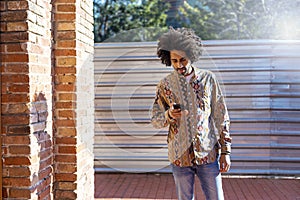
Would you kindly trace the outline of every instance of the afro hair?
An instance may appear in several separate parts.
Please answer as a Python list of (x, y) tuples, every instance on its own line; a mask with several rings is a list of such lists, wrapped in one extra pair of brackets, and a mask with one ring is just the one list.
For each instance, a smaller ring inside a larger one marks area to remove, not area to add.
[(192, 63), (196, 62), (200, 57), (202, 53), (202, 45), (201, 38), (196, 35), (192, 29), (182, 28), (178, 28), (175, 30), (174, 28), (170, 27), (168, 32), (163, 34), (159, 39), (158, 43), (157, 52), (157, 56), (160, 58), (161, 62), (167, 66), (171, 66), (170, 53), (170, 51), (175, 50), (184, 51), (189, 59), (190, 59)]

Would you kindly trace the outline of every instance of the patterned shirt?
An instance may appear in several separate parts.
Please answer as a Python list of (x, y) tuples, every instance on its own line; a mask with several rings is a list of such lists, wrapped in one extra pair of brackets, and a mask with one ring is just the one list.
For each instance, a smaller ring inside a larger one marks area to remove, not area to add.
[[(168, 143), (168, 157), (171, 163), (181, 167), (188, 166), (198, 165), (215, 162), (219, 149), (222, 154), (230, 154), (231, 150), (231, 140), (229, 132), (229, 117), (225, 102), (218, 82), (215, 76), (212, 72), (205, 70), (201, 70), (194, 67), (194, 74), (188, 83), (186, 77), (174, 71), (159, 82), (156, 91), (156, 97), (152, 109), (152, 114), (151, 123), (156, 128), (161, 128), (169, 126), (167, 141)], [(181, 104), (181, 110), (186, 110), (180, 119), (173, 119), (168, 115), (168, 110), (173, 103)]]

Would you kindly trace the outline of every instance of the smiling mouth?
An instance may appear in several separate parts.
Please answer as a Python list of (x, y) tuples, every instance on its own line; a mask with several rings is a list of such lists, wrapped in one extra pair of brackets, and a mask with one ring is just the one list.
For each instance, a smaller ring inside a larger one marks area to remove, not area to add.
[(183, 74), (185, 73), (187, 69), (185, 68), (187, 67), (181, 67), (183, 68), (178, 68), (177, 71), (178, 73)]

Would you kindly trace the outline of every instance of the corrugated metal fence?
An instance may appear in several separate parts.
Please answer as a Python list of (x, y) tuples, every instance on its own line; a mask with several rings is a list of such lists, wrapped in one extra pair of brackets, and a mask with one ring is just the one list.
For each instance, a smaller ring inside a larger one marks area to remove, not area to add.
[[(231, 134), (233, 138), (232, 152), (232, 167), (229, 174), (236, 175), (278, 175), (299, 176), (300, 170), (300, 41), (291, 41), (249, 40), (241, 41), (204, 41), (205, 51), (203, 57), (196, 65), (201, 68), (213, 71), (218, 77), (224, 88), (231, 119)], [(159, 80), (173, 70), (162, 65), (156, 56), (156, 43), (118, 43), (114, 44), (95, 44), (95, 106), (96, 110), (95, 123), (95, 166), (96, 172), (118, 171), (135, 172), (169, 172), (166, 139), (167, 130), (155, 130), (149, 123), (150, 115), (149, 111), (154, 99), (155, 87)]]

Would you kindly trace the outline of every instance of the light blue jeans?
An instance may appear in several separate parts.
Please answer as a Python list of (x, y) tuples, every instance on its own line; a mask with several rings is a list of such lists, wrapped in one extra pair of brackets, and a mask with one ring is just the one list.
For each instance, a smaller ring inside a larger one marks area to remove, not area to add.
[(217, 159), (215, 162), (207, 164), (201, 165), (197, 165), (190, 167), (179, 167), (175, 165), (171, 164), (174, 178), (176, 186), (177, 194), (179, 200), (190, 200), (194, 199), (194, 186), (195, 174), (199, 178), (202, 190), (207, 200), (223, 200), (224, 196), (222, 186), (221, 174), (219, 171), (219, 164)]

